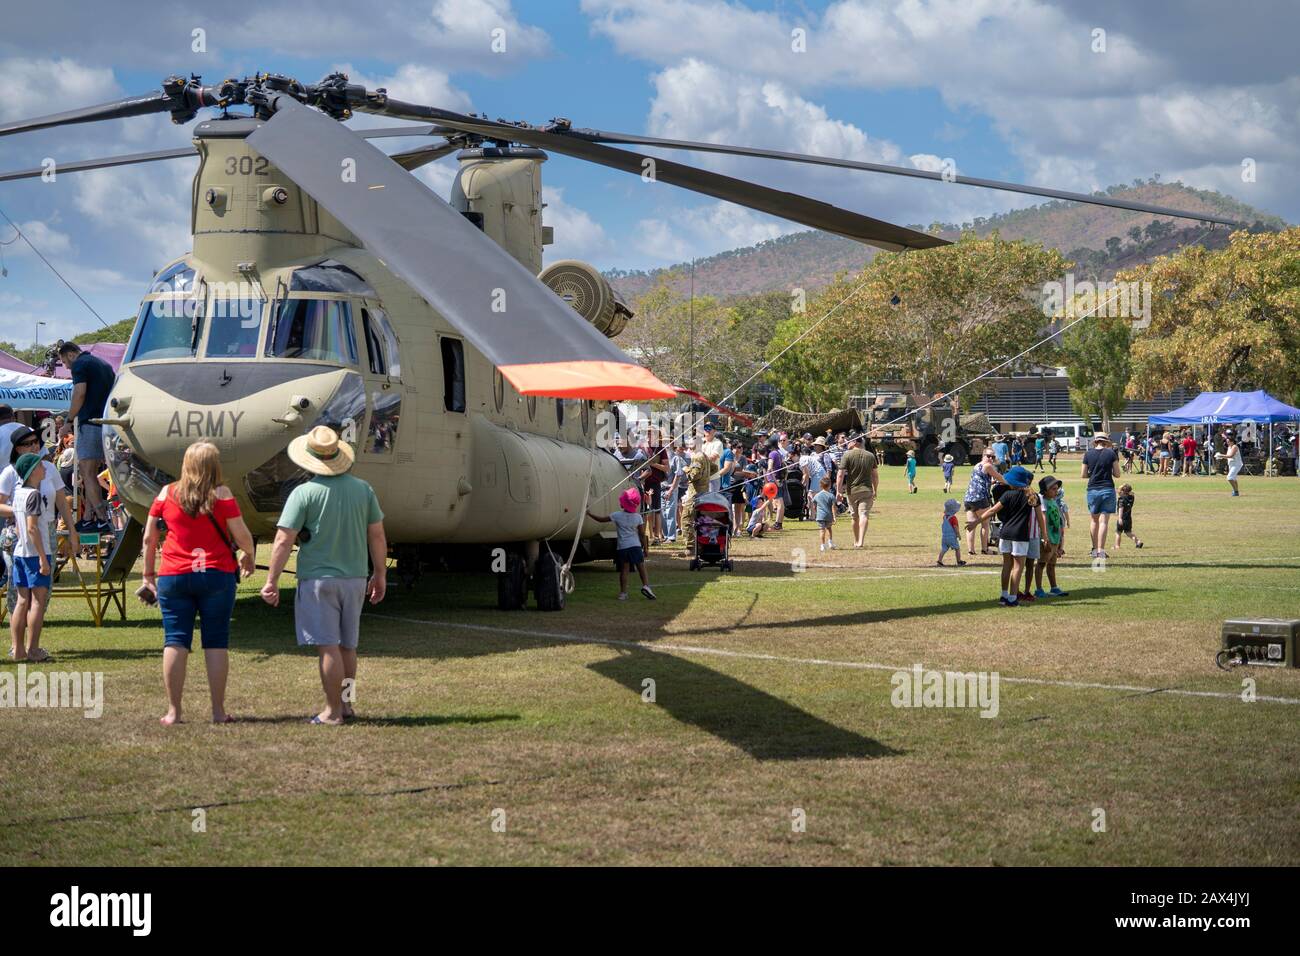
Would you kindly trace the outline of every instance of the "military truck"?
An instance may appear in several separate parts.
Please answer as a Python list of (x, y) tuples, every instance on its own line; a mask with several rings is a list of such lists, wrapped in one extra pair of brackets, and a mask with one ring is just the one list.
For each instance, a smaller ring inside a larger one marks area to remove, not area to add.
[(878, 395), (868, 410), (866, 428), (877, 453), (888, 464), (903, 464), (908, 451), (914, 451), (919, 465), (939, 465), (945, 454), (952, 454), (956, 464), (974, 463), (979, 460), (985, 448), (997, 439), (985, 413), (961, 414), (955, 399), (938, 401), (918, 411), (919, 407), (928, 403), (928, 399), (920, 400), (911, 393), (900, 392)]

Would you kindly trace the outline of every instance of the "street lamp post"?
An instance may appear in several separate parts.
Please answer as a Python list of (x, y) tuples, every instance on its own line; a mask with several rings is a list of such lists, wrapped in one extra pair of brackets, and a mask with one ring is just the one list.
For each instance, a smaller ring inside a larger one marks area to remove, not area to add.
[(39, 331), (40, 327), (46, 325), (47, 323), (43, 321), (37, 321), (35, 324), (35, 345), (39, 346)]

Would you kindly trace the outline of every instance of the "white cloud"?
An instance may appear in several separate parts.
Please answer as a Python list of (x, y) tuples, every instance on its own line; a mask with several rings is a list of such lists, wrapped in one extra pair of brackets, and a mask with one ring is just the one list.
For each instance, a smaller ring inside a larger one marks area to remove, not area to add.
[(31, 245), (19, 238), (7, 223), (0, 225), (0, 234), (4, 235), (6, 243), (11, 237), (18, 240), (4, 247), (5, 257), (15, 259), (33, 257), (32, 246), (50, 259), (66, 255), (72, 248), (71, 238), (67, 233), (54, 228), (51, 222), (43, 220), (30, 220), (18, 223), (18, 228), (30, 241)]
[(14, 57), (0, 60), (0, 89), (5, 93), (0, 99), (0, 120), (7, 121), (50, 114), (106, 101), (122, 94), (111, 69), (91, 67), (65, 56), (57, 59)]
[(562, 187), (543, 186), (543, 199), (545, 206), (543, 214), (543, 224), (554, 228), (555, 242), (544, 249), (545, 259), (551, 262), (566, 259), (594, 260), (608, 256), (610, 241), (602, 226), (584, 210), (566, 203), (564, 196), (565, 191)]
[(190, 228), (190, 191), (195, 164), (188, 160), (140, 166), (90, 171), (76, 174), (75, 208), (104, 231), (132, 250), (133, 256), (144, 265), (141, 270), (155, 269), (192, 248)]
[(806, 227), (752, 211), (728, 202), (716, 202), (683, 210), (672, 217), (671, 221), (661, 218), (647, 218), (638, 222), (629, 245), (634, 247), (639, 259), (650, 258), (657, 265), (678, 263), (735, 248), (752, 245), (793, 232), (803, 231)]
[[(733, 131), (746, 132), (743, 117), (760, 103), (772, 83), (805, 98), (811, 90), (836, 87), (868, 91), (938, 89), (949, 108), (984, 113), (1024, 165), (1028, 182), (1084, 191), (1160, 172), (1166, 180), (1185, 170), (1189, 186), (1234, 185), (1233, 193), (1297, 218), (1300, 198), (1286, 180), (1260, 184), (1246, 195), (1235, 177), (1244, 156), (1285, 167), (1300, 164), (1300, 74), (1277, 34), (1295, 34), (1298, 7), (1279, 4), (1249, 15), (1232, 5), (1198, 4), (1195, 16), (1174, 15), (1161, 4), (1086, 3), (1061, 0), (841, 0), (815, 14), (791, 7), (767, 12), (720, 0), (583, 0), (595, 31), (608, 38), (621, 53), (661, 65), (666, 76), (699, 59), (721, 77), (757, 73), (757, 87), (735, 90)], [(680, 116), (716, 111), (729, 100), (725, 91), (699, 90), (700, 104), (676, 106)], [(806, 53), (791, 50), (791, 29), (807, 31)], [(1094, 52), (1094, 29), (1105, 26), (1105, 52)], [(992, 177), (995, 172), (968, 168), (957, 151), (959, 171)], [(1216, 50), (1216, 56), (1188, 56), (1187, 50)], [(956, 210), (936, 218), (959, 218)]]
[[(755, 146), (901, 166), (910, 162), (898, 145), (830, 115), (824, 107), (798, 95), (784, 83), (726, 70), (692, 59), (654, 75), (655, 95), (646, 125), (655, 136)], [(956, 194), (938, 190), (933, 183), (898, 179), (874, 173), (693, 152), (685, 162), (707, 166), (726, 174), (813, 197), (853, 211), (894, 222), (927, 224), (935, 220), (951, 221), (983, 216), (1010, 208), (1015, 203), (1002, 195), (972, 191)], [(942, 169), (942, 159), (915, 153), (909, 160), (919, 168)], [(752, 222), (775, 223), (750, 215), (749, 224), (740, 233), (767, 238)], [(781, 232), (807, 227), (782, 224)]]
[(377, 78), (353, 69), (350, 64), (342, 64), (334, 68), (349, 75), (350, 82), (372, 89), (385, 88), (392, 98), (421, 105), (433, 106), (458, 111), (467, 110), (471, 104), (469, 96), (452, 85), (448, 74), (444, 71), (416, 63), (405, 63), (389, 76)]

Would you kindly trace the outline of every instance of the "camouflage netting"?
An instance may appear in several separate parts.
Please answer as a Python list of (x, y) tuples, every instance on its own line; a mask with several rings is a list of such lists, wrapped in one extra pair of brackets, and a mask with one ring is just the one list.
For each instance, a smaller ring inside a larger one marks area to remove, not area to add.
[(835, 410), (825, 413), (799, 413), (779, 405), (755, 424), (755, 429), (765, 431), (785, 431), (795, 434), (811, 433), (815, 436), (824, 434), (828, 429), (834, 432), (847, 431), (862, 431), (862, 421), (858, 410), (854, 408)]
[(961, 428), (968, 433), (979, 434), (991, 434), (993, 430), (986, 413), (979, 412), (961, 415), (960, 420)]

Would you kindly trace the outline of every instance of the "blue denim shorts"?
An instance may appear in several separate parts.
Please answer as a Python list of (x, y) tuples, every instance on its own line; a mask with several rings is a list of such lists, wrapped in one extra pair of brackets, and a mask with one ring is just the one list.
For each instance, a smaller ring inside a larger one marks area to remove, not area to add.
[(635, 568), (643, 564), (645, 560), (643, 550), (640, 546), (632, 546), (632, 547), (617, 549), (615, 559), (615, 563), (620, 569), (625, 565)]
[(1114, 514), (1117, 509), (1117, 498), (1115, 488), (1099, 488), (1097, 489), (1089, 489), (1086, 494), (1087, 508), (1090, 514)]
[(200, 619), (202, 649), (224, 649), (228, 647), (230, 624), (236, 593), (236, 573), (210, 569), (205, 571), (171, 575), (160, 575), (157, 580), (159, 604), (163, 619), (165, 637), (164, 646), (180, 647), (191, 651), (196, 613)]
[(15, 587), (21, 589), (50, 588), (52, 582), (51, 575), (39, 573), (40, 558), (35, 556), (28, 557), (22, 556), (15, 556), (13, 560), (13, 577)]

